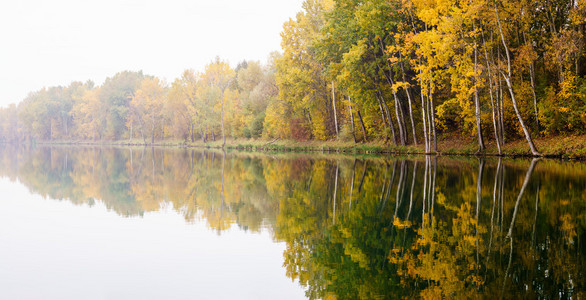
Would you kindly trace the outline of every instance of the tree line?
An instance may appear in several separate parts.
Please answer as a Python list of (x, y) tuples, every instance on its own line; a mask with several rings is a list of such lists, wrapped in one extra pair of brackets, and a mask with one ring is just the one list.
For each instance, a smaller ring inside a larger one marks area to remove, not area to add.
[(263, 134), (265, 109), (278, 94), (272, 65), (263, 66), (258, 62), (241, 62), (234, 70), (225, 62), (217, 58), (199, 72), (189, 69), (169, 85), (164, 80), (138, 72), (124, 71), (106, 79), (100, 87), (91, 82), (73, 82), (69, 86), (44, 88), (28, 95), (21, 103), (1, 109), (0, 140), (8, 142), (22, 142), (70, 140), (107, 141), (138, 140), (146, 144), (169, 139), (192, 141), (199, 139), (206, 142), (228, 136), (236, 137), (257, 138)]
[(484, 151), (488, 142), (494, 143), (501, 154), (503, 144), (510, 140), (524, 138), (534, 155), (540, 155), (532, 140), (536, 137), (586, 133), (586, 91), (584, 49), (586, 5), (575, 0), (492, 0), (448, 1), (410, 0), (306, 0), (297, 16), (284, 24), (282, 34), (282, 53), (271, 55), (266, 65), (244, 61), (232, 69), (229, 64), (217, 58), (201, 72), (187, 70), (170, 85), (155, 77), (136, 72), (120, 72), (97, 87), (91, 82), (75, 82), (67, 87), (51, 87), (32, 93), (20, 103), (0, 110), (0, 139), (4, 141), (23, 141), (64, 139), (107, 140), (140, 139), (146, 143), (169, 139), (208, 141), (227, 138), (266, 138), (369, 141), (382, 140), (395, 145), (424, 145), (426, 152), (437, 152), (437, 139), (447, 136), (475, 137), (479, 151)]

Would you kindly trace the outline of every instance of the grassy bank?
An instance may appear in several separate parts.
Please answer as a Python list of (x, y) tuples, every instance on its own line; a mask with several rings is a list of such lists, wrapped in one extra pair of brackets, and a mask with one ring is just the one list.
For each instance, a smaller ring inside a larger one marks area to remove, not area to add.
[[(227, 139), (226, 148), (231, 150), (256, 151), (303, 152), (322, 152), (326, 153), (333, 152), (343, 153), (390, 154), (425, 154), (425, 150), (423, 145), (396, 146), (380, 141), (364, 143), (356, 143), (344, 141), (309, 141), (248, 139)], [(547, 157), (553, 157), (573, 159), (586, 159), (586, 135), (580, 136), (561, 136), (535, 139), (534, 141), (541, 154)], [(438, 155), (481, 155), (494, 156), (498, 155), (498, 149), (494, 143), (487, 143), (487, 149), (481, 154), (477, 153), (477, 143), (474, 139), (449, 138), (438, 141)], [(139, 146), (150, 145), (141, 140), (109, 141), (94, 142), (82, 141), (62, 141), (38, 142), (38, 144), (98, 145), (121, 146)], [(211, 141), (206, 143), (200, 141), (190, 142), (169, 140), (155, 142), (155, 146), (185, 147), (222, 148), (222, 140)], [(503, 155), (512, 157), (519, 156), (532, 156), (524, 139), (507, 142), (503, 149)]]

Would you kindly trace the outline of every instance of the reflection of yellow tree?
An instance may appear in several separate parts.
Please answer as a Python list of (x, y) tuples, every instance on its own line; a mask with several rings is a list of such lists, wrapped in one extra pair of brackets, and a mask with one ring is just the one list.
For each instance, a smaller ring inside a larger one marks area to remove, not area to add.
[(470, 203), (466, 202), (457, 209), (457, 217), (453, 219), (451, 229), (446, 222), (436, 219), (428, 226), (419, 229), (419, 236), (416, 242), (412, 247), (412, 252), (402, 256), (400, 249), (396, 248), (392, 250), (388, 260), (398, 265), (398, 273), (408, 278), (427, 281), (428, 287), (421, 291), (420, 296), (427, 299), (464, 298), (473, 298), (476, 292), (474, 287), (484, 284), (484, 279), (477, 274), (478, 266), (475, 254), (477, 242), (481, 242), (476, 234), (477, 222)]
[[(586, 221), (586, 167), (545, 162), (531, 176), (527, 176), (527, 161), (488, 161), (477, 169), (470, 163), (439, 158), (436, 169), (426, 170), (409, 161), (322, 159), (283, 155), (266, 156), (179, 149), (126, 148), (122, 149), (49, 147), (9, 149), (0, 145), (0, 175), (17, 179), (42, 196), (84, 204), (99, 199), (105, 206), (123, 216), (136, 216), (163, 206), (171, 206), (189, 222), (202, 217), (218, 233), (235, 225), (255, 231), (267, 226), (274, 234), (276, 240), (285, 242), (284, 265), (288, 276), (307, 286), (309, 298), (340, 298), (413, 297), (442, 298), (497, 297), (501, 294), (523, 297), (579, 297), (586, 285), (582, 243)], [(523, 185), (526, 191), (519, 197)]]

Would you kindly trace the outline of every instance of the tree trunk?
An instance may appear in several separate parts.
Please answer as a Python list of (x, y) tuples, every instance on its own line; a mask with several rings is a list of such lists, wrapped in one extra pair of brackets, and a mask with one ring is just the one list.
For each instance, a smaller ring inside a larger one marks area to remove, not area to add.
[(529, 132), (525, 124), (518, 108), (516, 100), (510, 78), (504, 74), (503, 75), (503, 76), (507, 85), (511, 98), (516, 115), (522, 128), (529, 146), (533, 156), (541, 156), (541, 155), (538, 151), (533, 142)]
[[(399, 135), (400, 139), (399, 143), (404, 146), (406, 142), (406, 131), (404, 128), (405, 126), (402, 110), (400, 107), (399, 101), (394, 87), (394, 83), (392, 70), (388, 59), (385, 59), (386, 65), (387, 63), (388, 73), (382, 70), (385, 77), (391, 89), (395, 103), (395, 112), (399, 129)], [(385, 46), (382, 40), (383, 39), (379, 39), (379, 43), (382, 51), (384, 52)], [(378, 61), (376, 66), (380, 69), (383, 69), (378, 65)], [(379, 87), (379, 93), (381, 93), (382, 98), (382, 94)], [(391, 122), (391, 119), (389, 115), (389, 122)], [(385, 107), (387, 110), (388, 112), (388, 107)]]
[(534, 144), (521, 115), (518, 108), (512, 85), (511, 80), (511, 60), (508, 48), (505, 40), (496, 5), (495, 6), (495, 10), (497, 19), (497, 23), (499, 30), (502, 42), (503, 43), (507, 59), (508, 73), (500, 72), (504, 78), (508, 88), (516, 115), (522, 128), (529, 146), (531, 150), (533, 156), (542, 156), (537, 150)]
[(308, 109), (306, 110), (307, 114), (310, 127), (310, 139), (314, 138), (313, 137), (313, 129), (311, 128), (312, 126), (312, 120), (311, 115), (309, 110)]
[(405, 92), (407, 96), (409, 111), (409, 115), (412, 128), (413, 140), (414, 145), (418, 145), (417, 141), (416, 130), (413, 115), (412, 104), (412, 100), (408, 85), (406, 78), (403, 61), (402, 55), (400, 51), (399, 50), (400, 65), (402, 73), (403, 81), (406, 85), (405, 88)]
[(385, 125), (385, 134), (387, 142), (388, 140), (388, 131), (389, 127), (391, 127), (393, 138), (393, 142), (396, 146), (395, 137), (394, 128), (390, 126), (393, 124), (388, 124), (390, 123), (386, 121), (389, 119), (385, 117), (385, 111), (383, 107), (383, 102), (380, 98), (378, 94), (375, 96), (378, 102), (382, 120), (384, 125)]
[(226, 143), (225, 133), (224, 124), (224, 90), (222, 90), (221, 95), (221, 123), (222, 135), (223, 141), (222, 148), (224, 148)]
[(534, 68), (533, 64), (530, 64), (529, 68), (530, 72), (530, 81), (532, 89), (533, 99), (535, 118), (537, 135), (539, 136), (540, 128), (538, 110), (537, 103), (537, 99), (535, 90), (534, 77), (535, 76), (534, 72)]
[(190, 139), (193, 144), (194, 141), (194, 127), (193, 122), (190, 122)]
[(430, 129), (432, 133), (433, 139), (433, 150), (436, 154), (437, 152), (437, 138), (435, 124), (435, 111), (433, 98), (433, 94), (430, 85), (429, 94), (429, 99), (430, 109), (429, 113), (430, 117), (430, 122), (431, 126)]
[(363, 133), (363, 138), (364, 142), (367, 142), (367, 132), (364, 124), (363, 119), (361, 115), (360, 110), (357, 110), (357, 115), (358, 115), (361, 126)]
[(489, 86), (489, 91), (491, 103), (492, 118), (495, 137), (495, 139), (497, 146), (499, 155), (502, 155), (501, 142), (499, 136), (495, 108), (495, 103), (493, 95), (493, 88), (492, 77), (489, 58), (484, 37), (483, 27), (481, 26), (482, 37), (484, 53), (485, 57), (488, 76)]
[(416, 147), (418, 144), (417, 140), (416, 129), (413, 116), (412, 103), (411, 94), (410, 96), (409, 88), (406, 87), (405, 90), (408, 100), (409, 114), (411, 124), (412, 128), (413, 142)]
[(400, 107), (399, 101), (395, 91), (393, 93), (395, 105), (395, 112), (399, 128), (400, 138), (400, 144), (405, 147), (406, 142), (406, 138), (405, 136), (406, 130), (404, 130), (404, 121), (403, 117), (402, 110)]
[(502, 83), (500, 78), (501, 77), (497, 75), (498, 79), (497, 83), (498, 85), (498, 97), (497, 101), (498, 105), (497, 113), (498, 117), (498, 121), (500, 125), (499, 128), (502, 145), (506, 144), (506, 140), (504, 126), (504, 101)]
[[(474, 47), (474, 68), (475, 76), (474, 85), (475, 83), (474, 95), (475, 109), (476, 125), (478, 138), (478, 142), (479, 152), (483, 152), (485, 149), (485, 145), (483, 139), (481, 121), (481, 114), (480, 103), (478, 93), (478, 53), (477, 44), (475, 38)], [(476, 27), (474, 24), (474, 30)]]
[(388, 106), (386, 104), (385, 100), (382, 96), (382, 94), (379, 89), (380, 100), (379, 100), (382, 105), (384, 109), (385, 114), (388, 122), (388, 124), (391, 130), (393, 142), (394, 145), (397, 146), (395, 130), (394, 125), (390, 116), (390, 114)]
[(426, 118), (427, 120), (426, 112), (425, 97), (423, 87), (423, 81), (421, 77), (421, 72), (420, 75), (420, 94), (421, 98), (422, 110), (421, 108), (422, 113), (423, 129), (424, 133), (425, 149), (425, 153), (429, 153), (430, 151), (428, 135), (427, 129), (427, 125)]
[(151, 119), (152, 121), (152, 127), (151, 134), (152, 132), (151, 137), (152, 135), (151, 144), (152, 146), (154, 143), (155, 127), (154, 113), (154, 111)]
[(335, 92), (334, 81), (332, 81), (332, 102), (334, 117), (334, 123), (335, 127), (336, 137), (337, 139), (339, 136), (339, 132), (337, 118), (337, 113), (335, 99)]
[(348, 107), (350, 114), (351, 129), (354, 142), (355, 143), (357, 142), (355, 132), (354, 120), (352, 108), (352, 104), (350, 96), (348, 96), (348, 100), (349, 104)]

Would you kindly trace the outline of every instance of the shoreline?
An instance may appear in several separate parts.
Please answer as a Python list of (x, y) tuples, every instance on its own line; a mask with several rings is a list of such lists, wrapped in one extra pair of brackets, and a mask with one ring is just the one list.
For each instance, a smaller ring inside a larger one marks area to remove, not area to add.
[[(438, 153), (426, 153), (423, 145), (396, 146), (379, 141), (364, 143), (358, 143), (338, 141), (309, 141), (250, 139), (251, 140), (242, 139), (226, 140), (225, 149), (230, 150), (264, 152), (310, 152), (356, 154), (401, 155), (427, 155), (450, 156), (487, 157), (509, 157), (513, 158), (534, 157), (529, 150), (525, 140), (517, 140), (509, 142), (503, 146), (502, 155), (499, 155), (495, 144), (491, 142), (486, 144), (486, 150), (481, 153), (477, 152), (477, 141), (460, 138), (448, 138), (438, 142)], [(551, 158), (581, 160), (586, 160), (586, 135), (578, 136), (539, 138), (534, 140), (543, 158)], [(204, 143), (201, 141), (191, 142), (167, 140), (156, 142), (152, 144), (140, 140), (108, 141), (86, 141), (54, 140), (52, 141), (36, 141), (35, 145), (78, 145), (101, 146), (160, 147), (195, 148), (222, 149), (222, 141), (217, 140)]]

